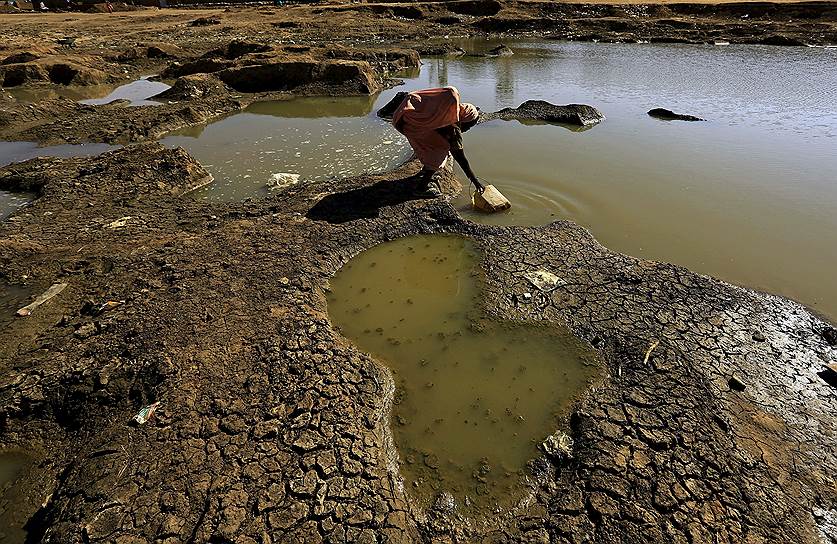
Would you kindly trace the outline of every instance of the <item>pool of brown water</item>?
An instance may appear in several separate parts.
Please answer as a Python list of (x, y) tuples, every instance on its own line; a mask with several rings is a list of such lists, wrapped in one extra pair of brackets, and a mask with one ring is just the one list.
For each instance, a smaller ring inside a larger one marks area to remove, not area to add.
[(527, 462), (538, 455), (537, 445), (557, 429), (565, 428), (569, 406), (598, 374), (598, 359), (593, 349), (567, 331), (558, 328), (488, 321), (481, 316), (479, 258), (474, 246), (461, 237), (427, 236), (403, 239), (383, 244), (358, 255), (343, 267), (332, 280), (328, 306), (333, 325), (360, 348), (387, 365), (393, 372), (396, 390), (391, 422), (396, 444), (400, 453), (401, 471), (412, 494), (427, 505), (441, 492), (451, 493), (464, 513), (485, 515), (499, 508), (508, 507), (523, 496)]

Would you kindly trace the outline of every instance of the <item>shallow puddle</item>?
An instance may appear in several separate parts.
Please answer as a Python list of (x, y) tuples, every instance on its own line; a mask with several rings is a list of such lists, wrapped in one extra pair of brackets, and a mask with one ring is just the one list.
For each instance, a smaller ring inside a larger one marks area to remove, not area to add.
[(19, 309), (28, 304), (28, 299), (31, 293), (29, 290), (23, 287), (0, 283), (0, 330), (3, 329), (16, 318), (15, 314)]
[(108, 103), (114, 100), (121, 99), (129, 100), (133, 106), (154, 105), (159, 103), (147, 99), (171, 87), (167, 83), (156, 81), (151, 81), (148, 76), (144, 76), (139, 79), (119, 86), (110, 85), (76, 86), (65, 86), (56, 85), (47, 87), (19, 88), (2, 89), (18, 100), (28, 102), (34, 102), (57, 98), (65, 98), (77, 101), (84, 104), (98, 105)]
[(152, 81), (147, 78), (151, 76), (145, 76), (135, 81), (118, 87), (103, 97), (80, 100), (81, 103), (91, 105), (100, 105), (109, 103), (115, 100), (128, 100), (132, 106), (158, 105), (160, 103), (148, 99), (172, 87), (165, 83), (158, 81)]
[(35, 197), (35, 195), (28, 193), (18, 193), (0, 190), (0, 222), (11, 216), (14, 212), (30, 203)]
[(65, 144), (41, 147), (36, 142), (12, 141), (0, 141), (0, 166), (23, 161), (40, 156), (57, 157), (93, 156), (119, 148), (120, 146), (99, 143), (77, 144)]
[(161, 141), (168, 146), (182, 146), (199, 159), (215, 178), (214, 182), (193, 192), (194, 197), (210, 200), (233, 201), (269, 194), (269, 186), (277, 180), (277, 174), (297, 174), (300, 183), (367, 173), (382, 172), (395, 167), (409, 157), (410, 152), (404, 141), (388, 129), (388, 124), (374, 115), (372, 108), (375, 102), (374, 97), (350, 97), (338, 99), (331, 98), (301, 99), (254, 104), (242, 112), (211, 124), (179, 130)]
[(521, 478), (525, 477), (525, 464), (537, 455), (537, 444), (564, 425), (568, 407), (598, 372), (596, 352), (567, 332), (555, 328), (490, 322), (480, 316), (480, 287), (477, 253), (470, 243), (460, 237), (428, 236), (403, 239), (377, 246), (355, 257), (332, 278), (328, 304), (331, 320), (344, 336), (392, 368), (397, 388), (392, 416), (393, 430), (400, 455), (402, 473), (412, 493), (427, 504), (440, 492), (451, 492), (464, 512), (488, 514), (496, 507), (508, 507), (521, 497)]

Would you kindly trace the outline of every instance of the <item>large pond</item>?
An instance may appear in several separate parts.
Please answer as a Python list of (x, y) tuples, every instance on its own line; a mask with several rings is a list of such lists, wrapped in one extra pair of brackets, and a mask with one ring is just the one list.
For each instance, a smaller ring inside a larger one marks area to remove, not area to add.
[[(267, 194), (266, 186), (276, 173), (301, 173), (301, 181), (387, 169), (410, 155), (403, 138), (373, 114), (398, 91), (445, 85), (457, 85), (465, 99), (488, 111), (519, 104), (529, 98), (560, 103), (587, 103), (602, 109), (608, 120), (588, 131), (575, 131), (559, 126), (497, 121), (478, 126), (465, 136), (466, 151), (477, 174), (498, 186), (514, 202), (510, 213), (488, 216), (469, 212), (466, 193), (456, 203), (466, 215), (476, 221), (506, 224), (541, 224), (557, 219), (570, 219), (588, 227), (605, 246), (636, 256), (672, 262), (737, 283), (794, 298), (837, 320), (837, 282), (832, 280), (837, 261), (837, 119), (837, 50), (820, 48), (542, 42), (508, 42), (516, 54), (498, 58), (428, 59), (417, 77), (372, 99), (309, 99), (255, 106), (249, 111), (166, 139), (167, 144), (185, 146), (207, 164), (218, 181), (199, 194), (202, 198), (227, 200)], [(663, 107), (708, 118), (706, 123), (664, 122), (646, 115), (652, 107)], [(497, 42), (460, 42), (470, 52), (485, 51)]]
[(394, 437), (401, 454), (402, 471), (414, 496), (429, 504), (440, 491), (454, 495), (462, 511), (485, 514), (520, 500), (526, 463), (538, 454), (535, 446), (561, 426), (570, 404), (597, 374), (598, 363), (594, 350), (563, 330), (523, 324), (512, 325), (487, 321), (481, 316), (478, 256), (472, 246), (462, 238), (434, 236), (402, 239), (372, 248), (346, 264), (331, 282), (329, 317), (344, 335), (391, 367), (397, 386), (392, 416)]

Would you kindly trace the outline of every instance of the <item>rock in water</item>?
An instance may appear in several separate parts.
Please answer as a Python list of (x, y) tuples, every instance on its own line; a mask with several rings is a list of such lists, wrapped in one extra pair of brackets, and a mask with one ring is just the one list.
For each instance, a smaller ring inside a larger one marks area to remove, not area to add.
[(705, 121), (705, 119), (690, 115), (684, 114), (679, 114), (667, 109), (661, 108), (655, 108), (649, 111), (648, 110), (648, 115), (658, 119), (667, 120), (698, 121)]
[(512, 56), (514, 53), (510, 48), (503, 44), (502, 44), (488, 51), (488, 56), (497, 56), (495, 57), (504, 56), (502, 57), (508, 56)]
[(505, 108), (497, 112), (482, 115), (483, 120), (499, 119), (525, 121), (530, 120), (584, 126), (592, 126), (604, 120), (605, 116), (598, 110), (592, 106), (580, 104), (556, 105), (540, 100), (528, 100), (516, 108)]
[(297, 184), (300, 178), (300, 174), (290, 173), (273, 173), (267, 185), (269, 191), (281, 190), (290, 186)]

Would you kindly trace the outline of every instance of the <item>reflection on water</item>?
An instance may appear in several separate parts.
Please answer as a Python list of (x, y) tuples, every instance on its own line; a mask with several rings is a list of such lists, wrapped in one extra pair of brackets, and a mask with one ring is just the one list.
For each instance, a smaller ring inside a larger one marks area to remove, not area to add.
[(196, 156), (215, 178), (213, 183), (195, 191), (194, 196), (205, 199), (228, 201), (268, 194), (267, 185), (277, 173), (299, 174), (302, 182), (355, 175), (367, 172), (380, 172), (395, 167), (410, 155), (406, 142), (389, 130), (386, 122), (377, 118), (372, 111), (375, 101), (373, 97), (352, 97), (346, 99), (324, 98), (271, 102), (254, 104), (244, 111), (212, 124), (181, 130), (162, 140), (165, 145), (183, 147)]
[(54, 157), (93, 156), (121, 147), (112, 145), (99, 143), (77, 144), (64, 144), (44, 147), (40, 147), (34, 142), (8, 142), (0, 141), (0, 167), (15, 162), (19, 162), (41, 156)]
[(7, 219), (10, 216), (17, 210), (31, 202), (36, 196), (29, 193), (16, 193), (0, 190), (0, 221)]
[(397, 388), (392, 417), (394, 434), (401, 456), (401, 470), (411, 491), (427, 504), (441, 491), (451, 492), (465, 511), (489, 513), (495, 505), (508, 506), (520, 497), (520, 482), (526, 462), (537, 455), (537, 444), (556, 430), (574, 397), (585, 388), (595, 372), (596, 359), (593, 351), (566, 332), (523, 325), (507, 326), (479, 320), (477, 262), (473, 248), (461, 238), (436, 236), (401, 239), (372, 248), (347, 263), (332, 280), (328, 315), (342, 334), (392, 368)]
[(82, 87), (53, 85), (46, 87), (19, 87), (2, 89), (18, 100), (26, 102), (35, 102), (57, 98), (65, 98), (85, 104), (97, 105), (104, 104), (120, 99), (129, 100), (134, 106), (159, 104), (147, 99), (170, 88), (168, 84), (149, 80), (149, 76), (144, 76), (139, 79), (117, 87), (113, 85), (95, 85)]
[(80, 102), (84, 104), (95, 105), (107, 104), (115, 100), (129, 100), (132, 106), (155, 105), (160, 103), (148, 99), (170, 88), (170, 85), (157, 81), (150, 81), (147, 76), (140, 79), (118, 87), (104, 97), (81, 100)]

